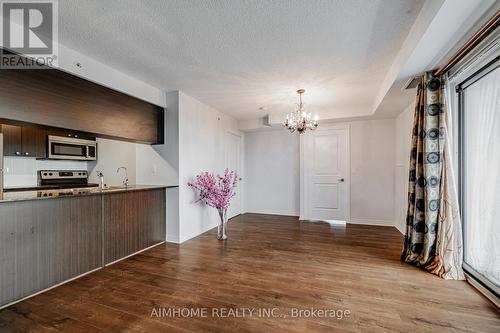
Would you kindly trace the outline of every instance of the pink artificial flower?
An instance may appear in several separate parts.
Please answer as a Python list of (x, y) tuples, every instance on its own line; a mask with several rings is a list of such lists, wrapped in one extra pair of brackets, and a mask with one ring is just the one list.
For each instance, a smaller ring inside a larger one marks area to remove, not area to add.
[(238, 176), (236, 171), (230, 171), (226, 168), (223, 176), (219, 175), (215, 175), (207, 172), (203, 172), (196, 176), (195, 182), (188, 182), (189, 186), (197, 190), (199, 197), (197, 201), (201, 201), (210, 206), (219, 209), (227, 209), (230, 204), (230, 200), (236, 195), (235, 190), (237, 183)]

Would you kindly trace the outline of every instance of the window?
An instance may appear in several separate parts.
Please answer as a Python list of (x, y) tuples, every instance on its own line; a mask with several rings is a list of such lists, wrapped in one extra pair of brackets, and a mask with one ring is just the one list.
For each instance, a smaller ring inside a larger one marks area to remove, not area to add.
[(468, 274), (481, 283), (498, 297), (500, 288), (500, 61), (498, 57), (458, 85), (459, 139), (459, 175), (460, 203), (463, 226), (464, 248), (464, 268)]

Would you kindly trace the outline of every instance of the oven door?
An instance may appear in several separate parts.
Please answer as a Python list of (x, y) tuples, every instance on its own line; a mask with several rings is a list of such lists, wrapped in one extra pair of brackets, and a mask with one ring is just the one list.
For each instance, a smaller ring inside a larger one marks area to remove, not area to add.
[(48, 143), (48, 158), (51, 159), (78, 160), (96, 160), (96, 154), (89, 154), (92, 150), (95, 152), (96, 143), (95, 141), (61, 137), (49, 136)]

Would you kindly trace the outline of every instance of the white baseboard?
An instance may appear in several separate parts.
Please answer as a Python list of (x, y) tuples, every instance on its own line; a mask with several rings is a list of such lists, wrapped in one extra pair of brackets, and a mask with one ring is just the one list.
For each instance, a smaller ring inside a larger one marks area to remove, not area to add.
[(369, 219), (365, 219), (351, 218), (348, 222), (348, 224), (360, 224), (367, 225), (384, 226), (388, 226), (395, 227), (394, 221), (390, 220), (383, 220)]
[(396, 229), (403, 235), (407, 234), (406, 233), (406, 225), (399, 225), (395, 224)]
[(266, 211), (254, 210), (251, 210), (246, 212), (247, 213), (252, 214), (266, 214), (270, 215), (289, 216), (294, 216), (298, 217), (299, 216), (299, 212), (293, 212), (275, 211)]
[(167, 235), (166, 240), (166, 242), (171, 243), (180, 244), (178, 235), (172, 236)]

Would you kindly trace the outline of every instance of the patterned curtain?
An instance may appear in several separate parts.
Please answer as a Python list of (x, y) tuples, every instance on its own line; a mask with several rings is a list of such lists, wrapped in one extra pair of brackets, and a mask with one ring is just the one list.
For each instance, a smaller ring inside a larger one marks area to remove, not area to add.
[(445, 78), (433, 76), (430, 72), (424, 75), (418, 89), (413, 120), (413, 126), (410, 161), (408, 196), (407, 227), (401, 260), (420, 267), (445, 279), (464, 279), (462, 268), (462, 239), (460, 218), (450, 151), (450, 142), (448, 138), (447, 122), (449, 114), (445, 97)]

